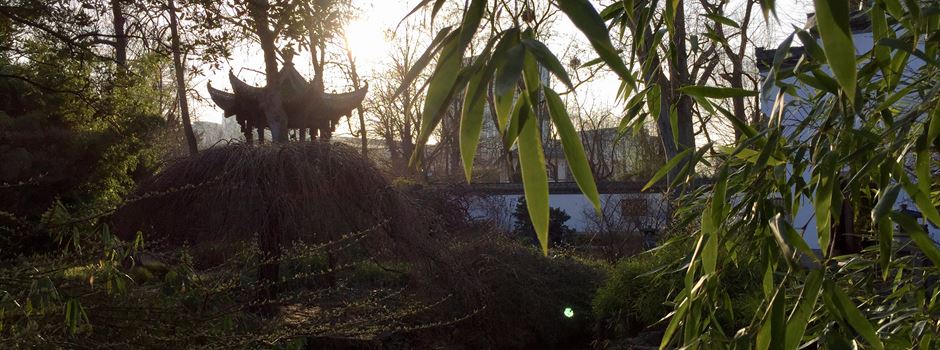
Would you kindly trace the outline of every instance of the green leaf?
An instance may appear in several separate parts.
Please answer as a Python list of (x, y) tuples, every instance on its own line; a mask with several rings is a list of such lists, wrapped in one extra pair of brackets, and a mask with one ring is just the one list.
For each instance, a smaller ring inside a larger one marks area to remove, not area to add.
[(443, 0), (435, 0), (435, 2), (432, 8), (431, 14), (432, 24), (432, 28), (433, 26), (433, 21), (436, 17), (437, 13), (439, 12), (443, 5), (445, 1)]
[(485, 71), (481, 69), (476, 72), (471, 78), (468, 84), (465, 92), (460, 123), (460, 127), (459, 142), (462, 161), (467, 182), (471, 182), (473, 163), (480, 137), (483, 122), (484, 110), (486, 103), (485, 92), (487, 83)]
[(715, 185), (713, 190), (711, 212), (707, 214), (712, 217), (712, 222), (716, 228), (720, 227), (722, 222), (724, 221), (728, 211), (726, 209), (728, 206), (727, 199), (728, 173), (729, 169), (726, 167), (722, 167), (720, 171)]
[(526, 105), (520, 114), (523, 118), (518, 143), (519, 161), (528, 212), (542, 249), (543, 254), (547, 255), (549, 239), (548, 235), (549, 215), (549, 193), (545, 159), (541, 143), (541, 135), (538, 125), (538, 120), (531, 113), (530, 108)]
[[(719, 238), (718, 237), (717, 232), (712, 232), (708, 237), (702, 250), (702, 263), (703, 273), (707, 275), (715, 273), (717, 265), (718, 257)], [(710, 220), (710, 216), (706, 215), (702, 215), (703, 220)]]
[(678, 114), (677, 105), (672, 105), (669, 111), (669, 115), (670, 129), (673, 143), (677, 149), (679, 148), (678, 133), (679, 135), (678, 118)]
[(648, 183), (643, 187), (642, 191), (647, 190), (660, 180), (671, 170), (675, 167), (693, 152), (695, 150), (690, 147), (681, 152), (671, 159), (662, 167), (656, 172)]
[[(870, 15), (872, 26), (872, 30), (873, 36), (872, 40), (876, 43), (883, 39), (888, 37), (888, 25), (884, 10), (880, 5), (871, 6)], [(875, 60), (882, 72), (883, 76), (887, 77), (893, 73), (890, 70), (890, 51), (887, 47), (876, 45), (873, 49)]]
[(879, 238), (879, 262), (882, 268), (882, 275), (883, 279), (886, 279), (891, 270), (890, 269), (890, 264), (892, 257), (892, 248), (894, 236), (894, 226), (889, 217), (886, 217), (881, 220), (877, 221), (877, 225)]
[(933, 263), (936, 266), (940, 266), (940, 250), (935, 243), (917, 222), (915, 219), (904, 213), (893, 212), (890, 215), (893, 221), (898, 223), (905, 233), (909, 235), (911, 239)]
[(813, 314), (821, 287), (823, 275), (823, 269), (817, 269), (810, 272), (805, 281), (799, 298), (787, 322), (785, 345), (785, 349), (790, 350), (798, 349), (801, 344), (808, 324), (810, 319)]
[(540, 41), (533, 39), (523, 39), (522, 42), (531, 54), (533, 54), (540, 64), (552, 73), (564, 84), (570, 89), (574, 88), (569, 76), (563, 66), (554, 54)]
[(598, 190), (584, 149), (578, 134), (564, 105), (558, 94), (550, 88), (545, 88), (544, 91), (550, 116), (559, 134), (566, 160), (575, 180), (582, 192), (589, 200), (595, 208), (596, 212), (600, 214), (601, 210)]
[(817, 38), (805, 30), (801, 30), (796, 32), (797, 35), (802, 43), (806, 53), (813, 59), (823, 64), (826, 60), (825, 53), (818, 43)]
[(858, 334), (876, 350), (883, 350), (884, 346), (868, 319), (863, 315), (845, 292), (832, 281), (826, 279), (825, 284), (824, 292), (829, 294), (829, 299), (836, 303), (835, 307), (840, 311), (841, 315)]
[(940, 66), (937, 60), (927, 56), (924, 52), (914, 47), (909, 40), (903, 41), (898, 39), (886, 38), (878, 41), (875, 47), (881, 46), (888, 47), (916, 56), (925, 62), (935, 66)]
[(788, 221), (784, 219), (783, 215), (778, 212), (770, 222), (770, 227), (773, 234), (786, 258), (790, 262), (795, 266), (796, 262), (792, 260), (793, 256), (793, 249), (795, 248), (807, 257), (813, 259), (817, 258), (815, 254), (804, 239), (800, 236)]
[(872, 211), (871, 217), (873, 221), (876, 222), (884, 217), (891, 212), (893, 206), (896, 202), (901, 186), (898, 184), (891, 184), (880, 193), (878, 201)]
[(65, 321), (70, 334), (74, 335), (76, 334), (81, 323), (87, 321), (87, 315), (84, 310), (79, 301), (75, 299), (70, 299), (66, 302), (65, 309)]
[(451, 38), (445, 45), (441, 53), (441, 58), (435, 71), (429, 82), (422, 117), (421, 126), (415, 148), (410, 161), (412, 167), (420, 163), (424, 148), (433, 131), (439, 123), (455, 88), (462, 59), (462, 49), (455, 38)]
[[(529, 100), (529, 106), (535, 107), (541, 105), (540, 96), (541, 96), (540, 91), (542, 87), (542, 83), (539, 65), (533, 54), (526, 50), (523, 56), (523, 80), (526, 92), (523, 96)], [(524, 39), (532, 39), (534, 35), (532, 29), (524, 31), (522, 35)]]
[(510, 90), (502, 95), (497, 95), (494, 97), (495, 101), (495, 107), (499, 131), (502, 133), (506, 132), (513, 108), (513, 103), (515, 99), (515, 90)]
[(737, 88), (702, 86), (687, 86), (679, 89), (682, 92), (689, 95), (712, 98), (719, 98), (744, 97), (757, 96), (758, 92), (756, 91)]
[(411, 85), (420, 73), (428, 65), (435, 54), (438, 53), (441, 48), (441, 43), (446, 42), (453, 39), (457, 32), (451, 32), (451, 27), (447, 27), (442, 29), (441, 29), (429, 45), (425, 52), (417, 59), (415, 63), (404, 76), (401, 84), (396, 90), (393, 97), (397, 97)]
[[(480, 24), (483, 16), (487, 0), (472, 0), (464, 13), (464, 17), (461, 26), (459, 46), (465, 48), (470, 43)], [(463, 51), (461, 49), (461, 57)]]
[[(940, 225), (940, 214), (929, 197), (927, 193), (923, 192), (918, 185), (912, 184), (905, 174), (900, 177), (901, 183), (904, 187), (904, 188), (912, 198), (917, 206), (928, 220), (936, 225)], [(896, 168), (901, 166), (896, 164)]]
[(495, 81), (494, 93), (499, 96), (504, 95), (510, 91), (514, 91), (523, 69), (525, 54), (526, 53), (522, 45), (517, 45), (507, 50), (505, 64), (500, 68)]
[(707, 14), (704, 16), (718, 23), (730, 26), (736, 28), (740, 28), (739, 24), (735, 21), (727, 17), (717, 14)]
[(785, 344), (778, 339), (784, 339), (786, 335), (786, 329), (784, 309), (785, 297), (782, 287), (777, 289), (769, 303), (767, 312), (765, 313), (763, 324), (758, 332), (756, 343), (756, 349), (781, 349)]
[(838, 174), (835, 169), (835, 158), (833, 154), (828, 154), (823, 157), (821, 164), (817, 165), (816, 174), (816, 188), (814, 198), (814, 204), (816, 221), (817, 233), (819, 240), (819, 246), (823, 251), (824, 255), (828, 256), (829, 249), (831, 221), (833, 210), (833, 199), (838, 181)]
[(843, 91), (850, 101), (854, 102), (855, 98), (857, 66), (856, 68), (855, 50), (849, 20), (849, 10), (848, 1), (842, 0), (815, 0), (816, 19), (817, 25), (823, 44), (823, 48), (830, 66)]
[(621, 79), (629, 84), (633, 88), (635, 89), (636, 83), (630, 71), (624, 63), (615, 49), (609, 36), (609, 32), (604, 22), (590, 1), (586, 0), (566, 0), (557, 2), (558, 8), (567, 15), (574, 25), (585, 35), (600, 57)]
[(520, 131), (521, 125), (521, 121), (525, 119), (529, 109), (527, 100), (520, 97), (513, 106), (513, 110), (503, 135), (504, 146), (508, 149), (515, 143)]

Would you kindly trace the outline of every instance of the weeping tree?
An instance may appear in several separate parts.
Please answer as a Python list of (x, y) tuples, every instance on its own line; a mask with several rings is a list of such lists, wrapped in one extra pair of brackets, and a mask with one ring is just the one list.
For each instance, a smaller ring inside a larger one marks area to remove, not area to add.
[[(690, 79), (685, 46), (692, 40), (685, 27), (690, 1), (617, 1), (599, 11), (588, 0), (568, 0), (552, 2), (588, 39), (599, 58), (594, 63), (603, 64), (622, 80), (620, 97), (625, 103), (623, 124), (629, 125), (645, 115), (655, 118), (669, 161), (651, 178), (651, 184), (667, 176), (672, 186), (695, 185), (695, 170), (704, 163), (717, 169), (712, 184), (688, 187), (675, 217), (694, 229), (666, 244), (691, 243), (692, 250), (677, 270), (684, 275), (683, 287), (675, 292), (661, 347), (791, 349), (802, 347), (930, 348), (938, 335), (938, 289), (925, 287), (939, 276), (940, 251), (925, 229), (909, 216), (891, 209), (902, 195), (909, 196), (930, 223), (940, 224), (935, 185), (936, 147), (940, 146), (940, 114), (938, 37), (940, 6), (934, 2), (875, 0), (858, 13), (846, 1), (816, 0), (812, 29), (795, 31), (777, 48), (772, 67), (760, 89), (744, 87), (733, 74), (728, 88)], [(423, 115), (419, 151), (438, 122), (447, 100), (463, 90), (467, 94), (461, 118), (461, 151), (468, 176), (479, 136), (483, 97), (489, 89), (495, 94), (500, 132), (508, 144), (518, 144), (528, 210), (544, 250), (547, 246), (548, 203), (544, 159), (533, 110), (540, 92), (544, 95), (576, 180), (588, 198), (596, 204), (597, 192), (579, 140), (556, 93), (538, 81), (538, 64), (548, 68), (562, 84), (570, 84), (566, 72), (525, 21), (509, 19), (513, 26), (493, 36), (471, 65), (458, 64), (481, 23), (501, 23), (506, 1), (490, 7), (486, 0), (469, 1), (457, 27), (443, 30), (412, 70), (419, 73), (434, 55), (439, 58), (431, 77)], [(719, 277), (732, 266), (761, 266), (763, 303), (742, 329), (729, 329), (715, 321), (733, 312)], [(690, 108), (730, 120), (739, 135), (731, 144), (698, 146), (688, 136)], [(739, 99), (759, 95), (773, 105), (766, 126), (754, 127), (741, 118)], [(854, 15), (870, 19), (874, 48), (856, 51), (850, 23)], [(729, 18), (724, 6), (704, 2), (709, 20), (732, 28), (746, 25)], [(794, 67), (783, 66), (796, 39), (806, 48)], [(868, 243), (850, 251), (834, 245), (848, 234)], [(776, 19), (773, 1), (759, 1), (765, 23)], [(613, 33), (629, 35), (628, 46), (618, 52), (609, 40)], [(719, 41), (718, 48), (741, 60), (740, 50)], [(815, 221), (807, 223), (794, 222), (800, 211), (810, 211)], [(433, 16), (444, 0), (423, 0)], [(808, 226), (814, 226), (818, 237), (806, 234)], [(821, 254), (814, 253), (810, 246), (820, 246)], [(726, 40), (713, 34), (710, 41)], [(798, 123), (786, 122), (797, 115)]]

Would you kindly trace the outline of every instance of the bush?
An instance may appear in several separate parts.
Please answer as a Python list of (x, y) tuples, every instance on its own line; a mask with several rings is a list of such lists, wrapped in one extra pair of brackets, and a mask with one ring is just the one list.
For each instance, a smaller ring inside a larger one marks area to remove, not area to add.
[[(649, 251), (623, 260), (617, 264), (606, 284), (599, 289), (594, 299), (594, 311), (598, 321), (600, 339), (616, 339), (636, 336), (644, 331), (655, 329), (666, 324), (658, 322), (673, 310), (672, 299), (684, 286), (685, 266), (691, 247), (687, 242), (674, 241), (655, 250)], [(720, 272), (720, 283), (728, 294), (731, 304), (732, 314), (716, 314), (719, 323), (725, 326), (727, 333), (732, 334), (738, 329), (747, 325), (751, 321), (742, 315), (752, 315), (763, 300), (763, 295), (760, 289), (761, 270), (754, 266), (732, 266)]]
[[(549, 214), (549, 236), (550, 246), (554, 247), (567, 242), (574, 233), (574, 230), (567, 226), (566, 223), (571, 217), (564, 211), (555, 207), (551, 207)], [(530, 241), (535, 245), (539, 244), (527, 207), (525, 197), (519, 197), (516, 207), (512, 215), (514, 219), (514, 226), (513, 233)]]
[[(624, 336), (633, 336), (654, 324), (671, 311), (672, 307), (666, 304), (672, 294), (683, 287), (682, 273), (670, 271), (675, 263), (684, 259), (686, 254), (685, 247), (672, 245), (624, 259), (616, 265), (605, 285), (600, 288), (594, 299), (594, 312), (600, 324), (602, 334), (615, 337)], [(652, 273), (661, 268), (663, 273)]]
[[(454, 239), (453, 244), (441, 252), (449, 256), (449, 270), (438, 269), (442, 276), (436, 282), (439, 286), (427, 289), (443, 289), (452, 293), (456, 314), (474, 314), (470, 318), (456, 325), (453, 331), (430, 333), (426, 338), (433, 339), (435, 343), (420, 348), (436, 346), (461, 349), (566, 349), (583, 347), (591, 341), (593, 320), (590, 302), (597, 288), (603, 280), (603, 271), (571, 258), (562, 256), (545, 257), (538, 250), (493, 233), (463, 235)], [(570, 318), (565, 315), (565, 308), (571, 308), (574, 313)]]

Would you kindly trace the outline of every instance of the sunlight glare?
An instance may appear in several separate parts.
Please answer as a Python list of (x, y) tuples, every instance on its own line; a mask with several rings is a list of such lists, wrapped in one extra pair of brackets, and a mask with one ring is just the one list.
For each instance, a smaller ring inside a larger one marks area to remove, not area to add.
[(371, 20), (365, 16), (347, 24), (345, 28), (345, 32), (351, 49), (357, 61), (368, 63), (374, 63), (388, 55), (389, 46), (385, 28), (382, 27), (381, 21)]

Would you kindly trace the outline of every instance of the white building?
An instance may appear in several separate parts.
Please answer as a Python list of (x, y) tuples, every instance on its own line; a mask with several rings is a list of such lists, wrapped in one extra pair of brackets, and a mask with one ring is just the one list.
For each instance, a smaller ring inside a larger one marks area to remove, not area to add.
[[(812, 125), (806, 128), (798, 135), (794, 135), (798, 125), (804, 122), (812, 106), (800, 103), (799, 99), (808, 99), (818, 91), (793, 77), (783, 80), (788, 84), (792, 84), (796, 89), (797, 99), (787, 93), (782, 103), (794, 103), (786, 108), (782, 120), (785, 136), (808, 140), (813, 137), (816, 129)], [(798, 211), (792, 219), (793, 227), (800, 231), (809, 245), (815, 249), (819, 249), (815, 215), (816, 211), (811, 198), (803, 197)], [(873, 50), (873, 36), (869, 19), (863, 11), (852, 16), (851, 25), (857, 57)], [(774, 58), (775, 50), (757, 49), (757, 60), (762, 80), (766, 80)], [(911, 81), (924, 65), (923, 61), (912, 56), (902, 74), (901, 87), (905, 86), (905, 81)], [(771, 116), (778, 91), (776, 85), (761, 97), (761, 110), (764, 115)], [(804, 53), (804, 48), (793, 46), (780, 69), (792, 69)], [(895, 210), (917, 208), (910, 196), (902, 190), (894, 206)], [(926, 226), (929, 234), (936, 242), (940, 237), (940, 228), (919, 218)], [(898, 105), (913, 105), (918, 102), (913, 98), (903, 98)], [(811, 168), (802, 175), (808, 184), (811, 180)], [(813, 26), (813, 20), (810, 16), (808, 27)], [(829, 68), (825, 67), (825, 72), (830, 73)], [(799, 41), (794, 37), (794, 43)], [(900, 28), (895, 29), (899, 31), (904, 31)]]

